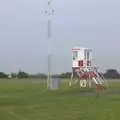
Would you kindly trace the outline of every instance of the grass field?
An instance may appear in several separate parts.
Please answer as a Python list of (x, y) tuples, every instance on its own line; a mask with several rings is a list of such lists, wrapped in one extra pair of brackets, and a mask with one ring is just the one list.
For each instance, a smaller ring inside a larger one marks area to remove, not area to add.
[(68, 88), (67, 84), (61, 85), (60, 89), (56, 91), (49, 91), (45, 89), (45, 85), (44, 81), (34, 80), (0, 80), (0, 120), (119, 120), (120, 118), (120, 85), (119, 81), (114, 83), (110, 81), (109, 86), (106, 92), (102, 93), (98, 96), (95, 92), (89, 92), (86, 90), (81, 90), (77, 88)]

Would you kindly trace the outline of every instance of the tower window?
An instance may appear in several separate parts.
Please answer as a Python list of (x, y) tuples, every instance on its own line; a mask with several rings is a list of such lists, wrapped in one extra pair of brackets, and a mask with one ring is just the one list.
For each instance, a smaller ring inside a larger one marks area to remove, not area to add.
[(86, 50), (85, 50), (84, 54), (85, 58), (85, 60), (89, 60), (90, 58), (90, 52)]
[(77, 51), (73, 51), (73, 59), (74, 61), (77, 57), (78, 53)]

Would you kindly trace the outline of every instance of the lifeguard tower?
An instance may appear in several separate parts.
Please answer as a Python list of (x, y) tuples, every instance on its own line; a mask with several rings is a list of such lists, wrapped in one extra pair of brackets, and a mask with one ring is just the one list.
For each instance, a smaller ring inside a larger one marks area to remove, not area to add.
[(74, 47), (72, 50), (72, 73), (71, 80), (69, 82), (69, 86), (71, 87), (73, 82), (77, 81), (75, 82), (78, 82), (79, 80), (80, 87), (91, 87), (91, 86), (93, 82), (96, 86), (96, 88), (104, 90), (102, 89), (104, 89), (104, 85), (105, 83), (104, 78), (97, 70), (93, 65), (92, 62), (92, 50), (87, 48), (81, 47)]

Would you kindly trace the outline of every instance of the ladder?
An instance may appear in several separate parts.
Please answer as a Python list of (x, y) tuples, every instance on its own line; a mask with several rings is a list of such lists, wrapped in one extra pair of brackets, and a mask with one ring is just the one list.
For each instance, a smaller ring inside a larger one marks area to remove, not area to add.
[[(90, 70), (86, 68), (85, 67), (87, 73), (88, 72), (93, 71), (94, 72), (96, 76), (94, 78), (93, 76), (91, 80), (94, 82), (95, 86), (96, 84), (96, 89), (99, 90), (104, 90), (105, 88), (105, 80), (103, 76), (104, 75), (102, 75), (98, 72), (93, 69)], [(84, 69), (82, 70), (78, 70), (80, 69), (76, 70), (77, 76), (79, 77), (80, 81), (80, 86), (82, 87), (86, 87), (87, 86), (87, 82), (91, 81), (90, 80), (88, 77), (85, 81), (85, 79), (81, 80), (82, 73), (83, 74), (85, 74)]]
[(106, 85), (104, 77), (102, 76), (97, 72), (96, 73), (97, 77), (93, 77), (92, 79), (96, 86), (96, 89), (102, 91), (106, 90), (105, 89), (105, 83)]

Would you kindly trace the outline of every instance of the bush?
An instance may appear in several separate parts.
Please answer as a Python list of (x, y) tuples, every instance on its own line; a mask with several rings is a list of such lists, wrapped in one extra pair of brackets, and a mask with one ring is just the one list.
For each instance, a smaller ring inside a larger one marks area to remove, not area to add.
[(22, 71), (19, 71), (17, 75), (18, 78), (28, 78), (30, 76), (28, 74)]
[(120, 74), (116, 71), (118, 70), (112, 69), (108, 69), (104, 75), (105, 78), (112, 79), (116, 79), (120, 78)]
[(2, 72), (0, 72), (0, 78), (8, 78), (8, 75)]

